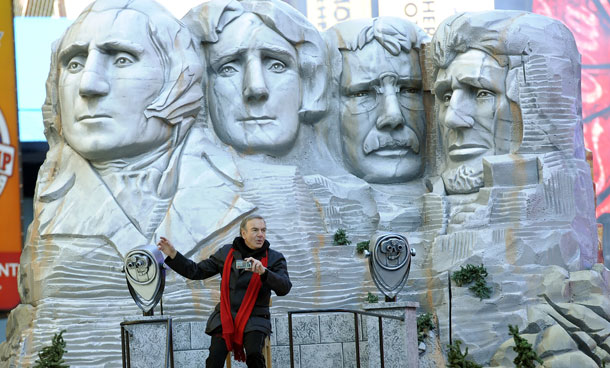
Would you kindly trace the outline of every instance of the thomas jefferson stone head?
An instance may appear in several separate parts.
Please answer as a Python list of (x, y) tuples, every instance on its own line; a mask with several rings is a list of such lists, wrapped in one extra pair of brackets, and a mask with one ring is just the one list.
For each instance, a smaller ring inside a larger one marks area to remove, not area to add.
[(300, 123), (315, 122), (327, 110), (325, 93), (326, 81), (325, 48), (318, 31), (296, 10), (283, 2), (274, 0), (212, 0), (192, 9), (183, 20), (201, 40), (206, 60), (209, 83), (207, 87), (210, 117), (215, 132), (222, 142), (245, 154), (262, 153), (280, 157), (292, 148), (298, 135)]

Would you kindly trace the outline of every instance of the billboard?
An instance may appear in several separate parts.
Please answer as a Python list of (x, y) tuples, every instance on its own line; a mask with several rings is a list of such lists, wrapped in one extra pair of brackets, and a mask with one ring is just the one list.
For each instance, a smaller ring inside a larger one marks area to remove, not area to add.
[(1, 87), (0, 92), (0, 232), (2, 236), (0, 242), (0, 311), (5, 311), (14, 308), (19, 302), (19, 296), (17, 290), (17, 275), (22, 242), (21, 223), (21, 197), (18, 130), (17, 119), (17, 108), (13, 25), (12, 8), (12, 1), (1, 1), (0, 6), (0, 66), (0, 83)]

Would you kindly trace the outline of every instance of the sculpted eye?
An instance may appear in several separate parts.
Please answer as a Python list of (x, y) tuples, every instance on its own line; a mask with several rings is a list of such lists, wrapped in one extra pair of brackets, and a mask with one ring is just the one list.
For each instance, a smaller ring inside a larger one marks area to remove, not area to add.
[(120, 56), (122, 57), (119, 57), (115, 60), (114, 64), (120, 67), (128, 66), (129, 65), (133, 64), (133, 61), (127, 57), (123, 56)]
[(355, 98), (357, 98), (366, 97), (370, 95), (370, 92), (368, 91), (357, 91), (357, 92), (350, 93), (348, 97)]
[(488, 90), (479, 90), (477, 93), (477, 98), (487, 98), (495, 96), (495, 93), (492, 92)]
[(279, 73), (283, 72), (286, 68), (286, 66), (285, 64), (281, 62), (276, 60), (269, 66), (269, 70), (273, 72)]
[(222, 76), (228, 76), (232, 75), (237, 72), (237, 69), (230, 65), (226, 64), (222, 66), (221, 66), (218, 73)]
[(70, 71), (75, 71), (79, 70), (82, 66), (83, 65), (76, 61), (72, 61), (68, 64), (67, 69)]
[(73, 57), (68, 61), (66, 65), (66, 69), (71, 73), (77, 73), (83, 69), (86, 58), (87, 57), (79, 55)]
[(442, 101), (445, 103), (449, 103), (451, 99), (452, 95), (452, 93), (450, 92), (445, 93), (442, 97)]
[(417, 94), (421, 91), (418, 88), (414, 87), (401, 87), (400, 92), (402, 94)]

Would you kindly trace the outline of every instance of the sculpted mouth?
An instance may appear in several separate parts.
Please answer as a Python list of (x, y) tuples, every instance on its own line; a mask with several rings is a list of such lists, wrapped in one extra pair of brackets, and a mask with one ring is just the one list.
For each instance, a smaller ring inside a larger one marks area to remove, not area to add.
[(248, 117), (241, 119), (239, 119), (239, 121), (247, 125), (263, 125), (272, 124), (276, 121), (274, 117), (264, 116), (260, 116), (258, 117)]
[(448, 153), (451, 158), (455, 160), (463, 160), (481, 155), (488, 151), (490, 149), (487, 146), (478, 144), (463, 144), (461, 145), (453, 144), (449, 146)]
[(408, 154), (409, 150), (408, 148), (384, 148), (374, 151), (373, 153), (379, 156), (386, 157), (400, 156), (404, 156)]
[(363, 146), (363, 149), (366, 155), (373, 153), (382, 156), (404, 156), (410, 151), (416, 154), (419, 154), (419, 141), (414, 133), (406, 137), (397, 139), (387, 135), (373, 135), (369, 134), (365, 139)]
[(84, 114), (77, 117), (77, 121), (86, 123), (89, 122), (94, 122), (99, 120), (103, 118), (111, 118), (111, 116), (107, 114), (94, 114), (92, 115), (88, 114)]

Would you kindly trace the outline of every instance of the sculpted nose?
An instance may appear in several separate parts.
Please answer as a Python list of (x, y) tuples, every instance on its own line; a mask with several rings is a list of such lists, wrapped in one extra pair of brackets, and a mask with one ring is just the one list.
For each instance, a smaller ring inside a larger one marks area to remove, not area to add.
[(107, 95), (111, 85), (109, 84), (105, 74), (105, 70), (100, 60), (97, 60), (93, 57), (88, 59), (81, 76), (79, 91), (80, 95), (90, 97)]
[(469, 111), (472, 107), (464, 97), (462, 92), (459, 90), (455, 90), (452, 95), (445, 114), (444, 123), (448, 128), (455, 129), (466, 129), (474, 127), (474, 120), (471, 115), (472, 111)]
[(381, 129), (392, 130), (404, 124), (404, 119), (402, 113), (400, 109), (399, 103), (395, 92), (387, 92), (382, 95), (382, 109), (381, 113), (376, 122), (377, 129)]
[(243, 95), (246, 102), (253, 103), (263, 102), (267, 100), (269, 93), (264, 78), (260, 62), (251, 62), (246, 66), (243, 84)]

